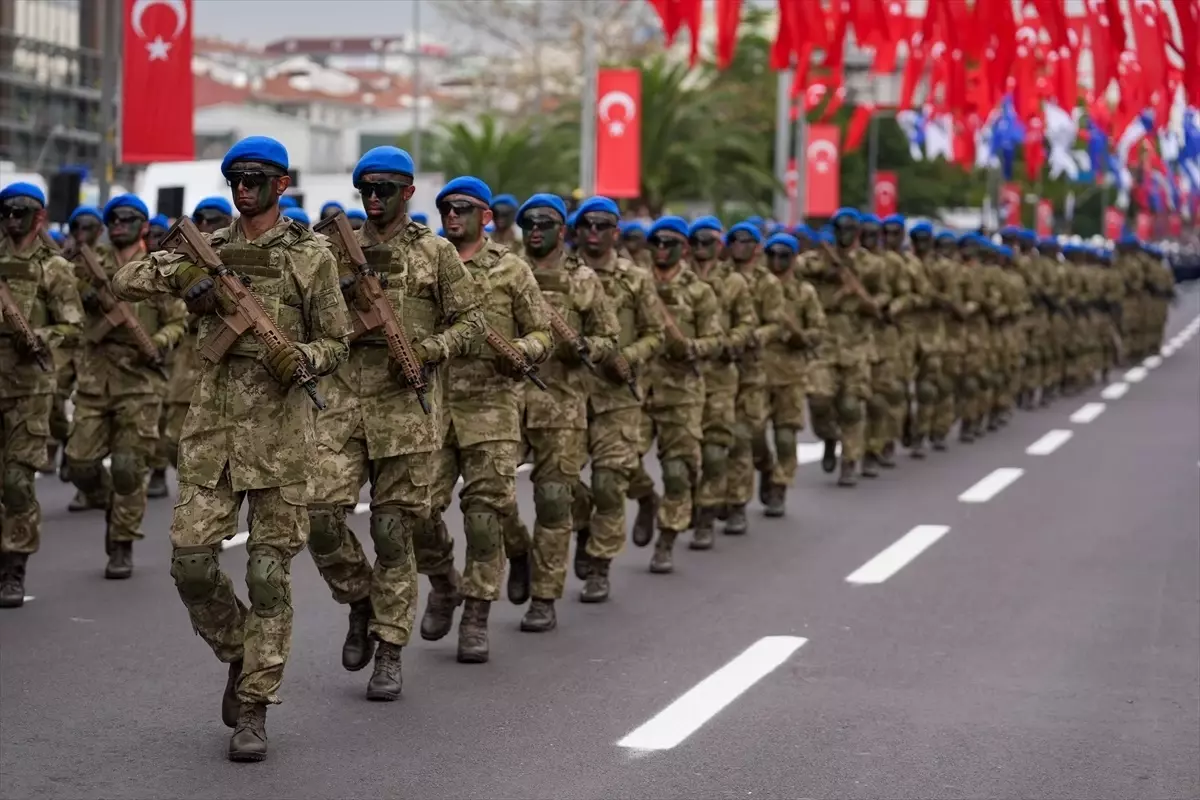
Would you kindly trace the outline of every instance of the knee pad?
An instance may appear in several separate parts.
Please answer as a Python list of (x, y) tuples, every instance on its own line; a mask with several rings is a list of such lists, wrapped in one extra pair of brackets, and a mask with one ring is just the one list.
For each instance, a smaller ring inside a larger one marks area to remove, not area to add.
[(826, 395), (809, 395), (807, 399), (812, 417), (828, 417), (832, 415), (833, 411), (833, 397)]
[(779, 460), (796, 459), (797, 437), (797, 433), (796, 429), (788, 427), (780, 427), (776, 426), (773, 433), (776, 455)]
[(961, 392), (965, 397), (973, 397), (979, 393), (981, 387), (978, 379), (973, 375), (969, 376), (965, 376), (962, 381)]
[(290, 583), (287, 572), (287, 562), (283, 556), (275, 547), (257, 545), (250, 548), (248, 554), (247, 576), (248, 596), (253, 610), (261, 617), (273, 617), (283, 612), (290, 603)]
[(220, 572), (216, 547), (206, 546), (195, 546), (191, 547), (173, 548), (170, 571), (182, 600), (189, 604), (200, 604), (214, 595), (220, 584)]
[(612, 515), (623, 511), (625, 502), (625, 490), (622, 484), (620, 474), (612, 469), (602, 468), (593, 468), (592, 481), (593, 500), (595, 513), (601, 516)]
[(372, 511), (370, 522), (370, 534), (373, 541), (378, 562), (386, 567), (400, 566), (409, 562), (413, 555), (413, 526), (407, 517), (394, 509), (379, 508)]
[(552, 528), (570, 524), (573, 499), (572, 487), (568, 484), (557, 482), (547, 482), (534, 485), (534, 501), (537, 520), (541, 525)]
[(705, 478), (711, 480), (719, 478), (727, 469), (729, 448), (716, 444), (709, 443), (702, 446), (702, 471)]
[(890, 413), (890, 408), (891, 404), (886, 394), (878, 391), (871, 395), (867, 403), (869, 412), (877, 416), (886, 415)]
[(124, 451), (113, 453), (111, 461), (111, 470), (113, 490), (115, 494), (127, 496), (135, 494), (141, 490), (145, 479), (142, 459), (135, 453)]
[(32, 509), (36, 501), (35, 487), (35, 474), (32, 469), (20, 464), (8, 464), (3, 473), (3, 487), (0, 493), (5, 509), (12, 514), (22, 514)]
[(863, 402), (861, 398), (853, 395), (840, 395), (837, 401), (837, 412), (839, 419), (842, 423), (847, 425), (854, 424), (862, 420), (863, 416)]
[(687, 465), (682, 459), (672, 458), (662, 462), (662, 468), (664, 491), (666, 495), (676, 497), (688, 495), (691, 489), (691, 481), (690, 472)]
[(499, 516), (491, 510), (484, 511), (464, 511), (464, 529), (468, 550), (477, 560), (482, 561), (490, 560), (500, 548), (502, 540), (502, 528)]
[(343, 534), (343, 522), (345, 514), (344, 510), (338, 507), (326, 506), (310, 506), (308, 508), (310, 527), (308, 546), (311, 552), (316, 555), (328, 555), (334, 553), (341, 547)]
[(89, 495), (99, 492), (104, 489), (103, 465), (101, 461), (79, 461), (69, 460), (67, 467), (71, 482), (82, 492)]
[(907, 399), (907, 383), (898, 381), (888, 383), (883, 393), (885, 399), (889, 405), (894, 405), (902, 403)]
[(931, 380), (922, 380), (917, 383), (917, 398), (918, 402), (925, 405), (929, 405), (935, 403), (939, 396), (939, 389), (935, 382)]

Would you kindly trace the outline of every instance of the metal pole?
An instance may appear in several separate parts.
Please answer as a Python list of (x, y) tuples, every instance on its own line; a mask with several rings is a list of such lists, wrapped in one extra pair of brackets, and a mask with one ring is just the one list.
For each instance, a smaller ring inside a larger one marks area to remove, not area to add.
[(596, 160), (596, 117), (598, 82), (598, 65), (592, 13), (586, 8), (583, 12), (582, 26), (583, 40), (583, 67), (584, 83), (581, 101), (579, 188), (585, 197), (595, 194)]
[(544, 105), (544, 69), (542, 40), (543, 36), (543, 0), (536, 0), (535, 13), (535, 51), (534, 55), (536, 72), (536, 106), (534, 110), (534, 124), (536, 132), (541, 133), (543, 122), (542, 117)]
[(807, 166), (806, 162), (808, 117), (804, 111), (804, 102), (801, 98), (795, 122), (795, 131), (793, 139), (793, 150), (796, 173), (796, 224), (805, 224), (807, 211), (806, 204), (806, 188)]
[(879, 123), (877, 114), (872, 114), (869, 125), (867, 186), (867, 207), (872, 214), (879, 213), (876, 205), (874, 188), (877, 168), (879, 141)]
[(103, 51), (101, 70), (101, 115), (102, 137), (100, 145), (100, 167), (98, 179), (99, 205), (103, 206), (109, 200), (114, 169), (117, 120), (115, 104), (117, 77), (117, 60), (120, 56), (121, 50), (119, 46), (122, 0), (106, 0), (102, 9)]
[[(774, 196), (773, 215), (776, 220), (786, 220), (788, 212), (788, 199), (786, 191), (787, 169), (791, 147), (790, 92), (793, 70), (789, 69), (778, 72), (777, 81), (776, 127), (774, 154), (774, 170), (777, 186)], [(798, 161), (798, 170), (802, 170)]]
[(420, 0), (414, 0), (414, 6), (413, 29), (414, 33), (413, 54), (413, 95), (414, 99), (413, 122), (413, 134), (412, 138), (413, 150), (411, 154), (414, 162), (414, 172), (420, 172), (422, 156), (422, 126), (421, 103), (422, 96), (421, 77), (421, 47), (420, 42), (421, 20), (420, 16), (421, 4)]

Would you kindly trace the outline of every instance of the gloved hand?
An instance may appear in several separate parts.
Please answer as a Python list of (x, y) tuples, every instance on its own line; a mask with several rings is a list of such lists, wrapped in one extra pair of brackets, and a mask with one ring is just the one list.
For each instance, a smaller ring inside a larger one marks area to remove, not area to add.
[(102, 314), (103, 310), (99, 295), (94, 286), (89, 282), (83, 281), (78, 284), (78, 288), (81, 302), (85, 311), (91, 314)]
[[(495, 361), (497, 371), (501, 374), (513, 380), (518, 381), (524, 379), (524, 373), (518, 366), (508, 359), (497, 354)], [(524, 342), (519, 340), (512, 342), (513, 348), (520, 354), (522, 359), (528, 364), (530, 360)]]
[(580, 357), (578, 349), (569, 341), (560, 341), (555, 345), (554, 352), (555, 358), (562, 363), (569, 366), (576, 366), (582, 363)]
[(348, 305), (352, 302), (356, 294), (357, 276), (352, 273), (343, 273), (339, 279), (339, 283), (341, 291)]
[(423, 340), (414, 347), (414, 351), (418, 359), (423, 365), (428, 367), (435, 366), (445, 359), (446, 355), (441, 346), (436, 340), (431, 337)]
[(171, 345), (171, 340), (160, 331), (151, 336), (151, 342), (156, 348), (160, 355), (160, 360), (165, 353), (167, 352)]
[(280, 349), (274, 353), (267, 356), (263, 363), (272, 376), (283, 385), (289, 386), (295, 383), (297, 373), (303, 367), (307, 367), (311, 372), (311, 362), (301, 345), (293, 343), (288, 346)]
[(599, 365), (600, 370), (607, 379), (615, 383), (624, 383), (626, 379), (622, 374), (618, 366), (622, 358), (632, 371), (636, 368), (634, 364), (623, 352), (620, 353), (614, 353), (605, 358)]
[(179, 292), (179, 296), (186, 302), (190, 303), (195, 301), (205, 294), (212, 291), (215, 287), (215, 281), (206, 269), (192, 264), (185, 264), (180, 266), (175, 275), (175, 284)]
[(694, 341), (690, 339), (676, 339), (672, 338), (667, 341), (666, 352), (669, 357), (674, 360), (684, 362), (690, 362), (696, 360), (696, 347)]

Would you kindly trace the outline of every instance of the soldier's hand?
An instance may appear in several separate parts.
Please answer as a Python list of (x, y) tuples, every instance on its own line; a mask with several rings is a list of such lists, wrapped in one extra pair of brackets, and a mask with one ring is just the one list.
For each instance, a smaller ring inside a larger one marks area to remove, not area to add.
[(446, 355), (441, 346), (437, 341), (432, 338), (427, 338), (418, 343), (414, 348), (414, 352), (418, 360), (423, 366), (428, 367), (435, 366), (439, 363), (444, 360)]
[(215, 288), (215, 281), (206, 269), (192, 264), (183, 264), (175, 274), (175, 282), (180, 298), (189, 303), (197, 300)]
[(13, 337), (13, 342), (19, 356), (26, 361), (31, 361), (37, 358), (38, 354), (48, 354), (49, 350), (45, 342), (40, 336), (35, 333), (32, 342), (28, 341), (22, 336)]
[(264, 361), (264, 365), (274, 378), (284, 385), (294, 384), (297, 373), (304, 367), (309, 367), (308, 359), (299, 345), (292, 343), (267, 356)]
[(353, 274), (348, 273), (342, 275), (339, 280), (340, 289), (344, 296), (348, 304), (352, 302), (356, 294), (357, 276)]
[(690, 362), (696, 360), (697, 356), (695, 343), (690, 339), (669, 339), (666, 350), (669, 357), (677, 361)]
[(94, 287), (89, 283), (84, 283), (79, 286), (79, 293), (81, 302), (85, 311), (91, 314), (101, 314), (103, 310), (99, 294)]

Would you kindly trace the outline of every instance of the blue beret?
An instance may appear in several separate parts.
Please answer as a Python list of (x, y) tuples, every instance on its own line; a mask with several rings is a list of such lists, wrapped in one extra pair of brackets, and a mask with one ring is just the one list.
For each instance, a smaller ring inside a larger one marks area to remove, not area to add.
[(457, 194), (467, 196), (478, 200), (490, 207), (492, 198), (491, 189), (481, 180), (473, 176), (461, 176), (453, 179), (447, 183), (437, 195), (435, 202), (440, 204), (444, 197)]
[(508, 205), (515, 208), (520, 205), (513, 194), (501, 194), (494, 197), (491, 203), (492, 208), (503, 205)]
[(765, 221), (763, 217), (757, 215), (753, 215), (747, 218), (743, 221), (755, 226), (761, 228), (765, 225)]
[(1118, 240), (1118, 244), (1129, 246), (1140, 246), (1141, 242), (1137, 236), (1131, 233), (1124, 233)]
[(620, 212), (616, 202), (604, 196), (594, 196), (586, 199), (579, 205), (575, 213), (577, 214), (596, 213), (607, 213), (620, 218)]
[(763, 239), (762, 234), (758, 227), (747, 221), (742, 221), (730, 227), (725, 236), (725, 242), (729, 243), (735, 233), (741, 232), (750, 233), (757, 243), (762, 243)]
[(25, 182), (16, 182), (9, 185), (0, 190), (0, 201), (18, 197), (27, 197), (35, 200), (44, 207), (46, 204), (45, 194), (40, 188), (33, 184)]
[(999, 232), (1001, 236), (1008, 237), (1016, 237), (1020, 235), (1021, 231), (1019, 227), (1014, 225), (1007, 225), (1002, 227)]
[(626, 236), (633, 231), (640, 231), (644, 236), (648, 230), (647, 226), (639, 221), (634, 220), (619, 223), (619, 229), (622, 236)]
[(796, 226), (792, 231), (792, 233), (797, 239), (804, 238), (811, 240), (816, 238), (816, 233), (808, 224), (802, 224)]
[[(348, 219), (353, 219), (366, 220), (367, 216), (364, 210), (360, 209), (351, 209), (345, 213)], [(417, 214), (412, 217), (415, 219)]]
[(676, 233), (686, 238), (688, 235), (689, 225), (682, 217), (671, 215), (660, 217), (651, 226), (649, 232), (649, 236), (653, 236), (660, 231), (668, 231)]
[(778, 223), (772, 223), (768, 228), (768, 235), (773, 235), (777, 233), (788, 233), (787, 229), (785, 225)]
[(194, 208), (193, 216), (203, 210), (214, 210), (228, 216), (233, 216), (234, 210), (230, 201), (224, 197), (218, 196), (212, 196), (201, 199)]
[(578, 217), (578, 211), (569, 214), (567, 218), (567, 227), (573, 227)]
[(905, 225), (906, 219), (902, 214), (892, 214), (885, 217), (882, 221), (884, 225), (893, 224)]
[(414, 175), (414, 166), (411, 156), (405, 150), (392, 146), (380, 146), (370, 150), (359, 159), (352, 173), (352, 183), (357, 186), (363, 174), (374, 173), (395, 173), (410, 176)]
[(492, 233), (495, 231), (495, 227), (494, 223), (487, 223), (483, 229), (485, 233)]
[(943, 230), (936, 235), (935, 239), (939, 241), (946, 240), (957, 240), (957, 238), (953, 231), (947, 230)]
[(82, 205), (77, 207), (70, 215), (67, 222), (69, 226), (78, 218), (84, 216), (91, 216), (98, 220), (102, 220), (102, 214), (100, 210), (93, 206)]
[(1018, 238), (1023, 241), (1031, 242), (1035, 242), (1037, 239), (1035, 232), (1031, 229), (1023, 228), (1018, 232)]
[(444, 237), (445, 232), (443, 228), (439, 227), (436, 232), (437, 235), (440, 236)]
[(818, 241), (831, 245), (836, 243), (835, 235), (830, 231), (829, 231), (823, 229), (818, 232)]
[(1074, 254), (1082, 252), (1082, 248), (1078, 245), (1070, 243), (1068, 243), (1061, 248), (1063, 254), (1068, 255)]
[(881, 225), (881, 221), (877, 215), (873, 214), (860, 215), (860, 223), (864, 225), (870, 224)]
[(689, 237), (693, 236), (701, 230), (712, 230), (720, 233), (723, 228), (720, 220), (714, 216), (709, 215), (702, 216), (694, 220), (689, 227), (688, 232)]
[(1013, 251), (1011, 247), (1004, 245), (1000, 245), (995, 247), (996, 252), (1000, 255), (1007, 258), (1013, 258)]
[(1054, 237), (1045, 237), (1038, 240), (1037, 243), (1039, 247), (1052, 247), (1056, 248), (1060, 246), (1058, 242)]
[(110, 199), (103, 209), (103, 218), (106, 224), (112, 214), (116, 209), (124, 207), (131, 208), (138, 212), (144, 217), (148, 219), (150, 216), (148, 208), (144, 202), (134, 194), (123, 194)]
[(50, 238), (57, 244), (62, 245), (66, 240), (66, 234), (59, 230), (49, 231)]
[(836, 211), (831, 219), (835, 221), (842, 218), (849, 218), (856, 222), (862, 222), (862, 216), (858, 210), (850, 207), (843, 207)]
[(919, 222), (913, 226), (910, 232), (910, 235), (916, 235), (922, 233), (932, 235), (933, 231), (933, 228), (931, 224), (927, 222)]
[[(565, 203), (558, 195), (550, 193), (539, 193), (531, 196), (519, 207), (516, 216), (516, 220), (519, 225), (527, 211), (540, 208), (547, 208), (557, 213), (561, 219), (565, 222), (568, 216)], [(498, 198), (493, 205), (500, 203)], [(624, 231), (624, 225), (621, 230)]]
[(428, 215), (420, 212), (416, 212), (418, 213), (411, 214), (410, 217), (413, 221), (418, 223), (424, 225), (428, 226)]
[(959, 244), (970, 244), (983, 245), (985, 241), (979, 234), (972, 232), (968, 232), (961, 235), (958, 240)]
[(147, 221), (150, 226), (156, 226), (164, 228), (170, 228), (171, 226), (170, 220), (165, 214), (156, 214)]
[(307, 226), (311, 225), (310, 219), (306, 212), (301, 208), (297, 207), (294, 207), (283, 210), (283, 216), (300, 222)]
[(327, 211), (332, 208), (345, 212), (344, 206), (339, 201), (328, 201), (323, 204), (320, 210), (320, 214), (323, 215)]
[(286, 195), (280, 197), (279, 202), (279, 207), (284, 210), (298, 207), (298, 203), (293, 197)]
[(289, 158), (285, 147), (278, 141), (272, 138), (264, 136), (251, 136), (241, 140), (233, 145), (222, 160), (221, 173), (227, 173), (235, 161), (256, 161), (271, 164), (285, 170), (289, 168)]
[(769, 248), (774, 245), (781, 244), (785, 246), (794, 253), (798, 253), (800, 248), (798, 240), (790, 234), (786, 233), (776, 233), (768, 238), (765, 246)]

